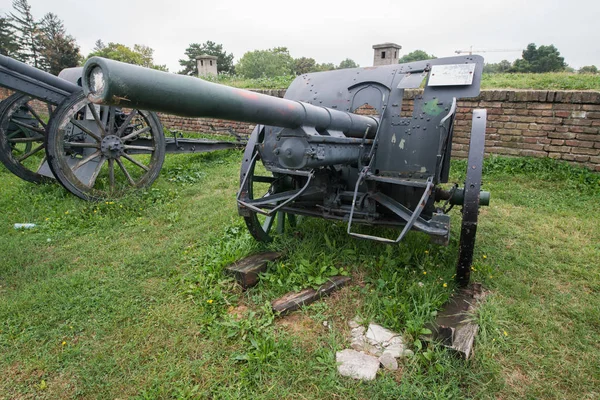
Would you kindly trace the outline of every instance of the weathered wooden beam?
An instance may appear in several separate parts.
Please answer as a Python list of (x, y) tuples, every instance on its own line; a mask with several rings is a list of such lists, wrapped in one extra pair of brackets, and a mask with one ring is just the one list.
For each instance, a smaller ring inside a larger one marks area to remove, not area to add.
[(260, 273), (265, 272), (267, 267), (267, 263), (275, 261), (281, 257), (281, 253), (275, 252), (265, 252), (263, 253), (255, 254), (233, 263), (225, 268), (226, 271), (234, 276), (237, 282), (245, 289), (253, 286), (257, 284)]
[(298, 309), (304, 305), (307, 305), (319, 299), (324, 296), (328, 295), (335, 290), (340, 288), (350, 281), (350, 277), (344, 276), (334, 276), (316, 290), (311, 288), (305, 289), (299, 292), (290, 292), (280, 298), (275, 300), (271, 303), (273, 311), (277, 312), (283, 315)]

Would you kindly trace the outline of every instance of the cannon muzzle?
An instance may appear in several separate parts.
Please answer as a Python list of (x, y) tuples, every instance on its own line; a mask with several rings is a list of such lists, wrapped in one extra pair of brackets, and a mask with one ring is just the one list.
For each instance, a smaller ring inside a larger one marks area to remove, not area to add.
[(368, 138), (373, 138), (380, 122), (374, 117), (359, 115), (297, 101), (283, 99), (209, 82), (198, 78), (169, 73), (93, 56), (85, 63), (82, 82), (85, 93), (90, 101), (97, 104), (114, 105), (162, 112), (187, 117), (204, 117), (231, 120), (294, 129), (302, 127), (313, 127), (318, 132), (337, 131), (351, 137), (363, 137), (366, 132)]

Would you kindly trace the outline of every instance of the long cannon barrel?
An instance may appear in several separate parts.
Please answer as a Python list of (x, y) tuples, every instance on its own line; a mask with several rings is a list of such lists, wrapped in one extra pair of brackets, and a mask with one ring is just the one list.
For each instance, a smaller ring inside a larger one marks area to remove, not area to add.
[(6, 56), (0, 55), (0, 67), (3, 67), (10, 71), (13, 71), (19, 74), (24, 75), (41, 82), (59, 89), (68, 93), (73, 93), (81, 89), (76, 85), (49, 73), (36, 68)]
[(173, 74), (123, 63), (98, 57), (92, 57), (85, 64), (83, 74), (82, 85), (89, 100), (97, 104), (116, 105), (168, 113), (188, 117), (205, 117), (223, 119), (295, 129), (302, 127), (314, 127), (319, 133), (328, 130), (342, 132), (349, 137), (363, 137), (366, 132), (369, 139), (375, 135), (379, 122), (375, 118), (312, 105), (307, 103), (274, 97), (205, 81), (198, 78)]
[(76, 92), (81, 91), (81, 88), (75, 84), (6, 56), (0, 55), (0, 86), (8, 88), (15, 91), (23, 93), (46, 102), (57, 105), (61, 103), (66, 97)]

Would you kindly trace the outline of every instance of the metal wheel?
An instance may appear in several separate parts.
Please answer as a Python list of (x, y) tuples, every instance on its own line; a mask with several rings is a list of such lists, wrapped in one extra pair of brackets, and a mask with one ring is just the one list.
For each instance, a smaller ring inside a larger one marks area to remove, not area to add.
[(44, 144), (46, 135), (47, 121), (52, 111), (51, 105), (47, 104), (47, 110), (40, 110), (39, 105), (43, 103), (37, 99), (35, 105), (32, 97), (23, 94), (15, 93), (2, 102), (0, 106), (0, 161), (13, 173), (22, 179), (35, 183), (50, 182), (49, 178), (37, 173), (45, 159)]
[(155, 114), (140, 110), (129, 110), (124, 112), (115, 107), (101, 107), (90, 103), (82, 92), (71, 96), (58, 107), (49, 123), (46, 146), (50, 168), (59, 182), (69, 191), (82, 199), (93, 201), (120, 197), (134, 190), (150, 186), (159, 175), (165, 156), (165, 140), (161, 125)]
[(474, 110), (468, 158), (467, 170), (465, 183), (464, 200), (462, 212), (463, 216), (462, 220), (459, 247), (459, 252), (456, 275), (457, 283), (461, 286), (466, 286), (469, 282), (476, 235), (482, 177), (482, 167), (484, 154), (485, 136), (486, 110)]
[[(261, 198), (272, 195), (278, 192), (278, 178), (266, 169), (260, 160), (260, 155), (257, 150), (256, 145), (262, 142), (264, 131), (261, 126), (257, 126), (251, 136), (245, 150), (240, 175), (240, 188), (241, 198), (245, 201)], [(273, 232), (283, 233), (285, 225), (286, 215), (284, 212), (277, 212), (271, 216), (267, 216), (251, 210), (245, 209), (243, 213), (245, 222), (252, 236), (257, 240), (263, 242), (271, 242)], [(287, 215), (291, 226), (295, 226), (296, 221), (293, 215)]]

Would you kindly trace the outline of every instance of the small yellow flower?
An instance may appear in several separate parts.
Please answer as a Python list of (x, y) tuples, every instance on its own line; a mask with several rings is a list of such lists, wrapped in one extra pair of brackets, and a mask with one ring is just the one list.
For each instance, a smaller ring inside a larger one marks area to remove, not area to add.
[(495, 342), (496, 339), (495, 338), (491, 341)]
[(443, 283), (443, 287), (446, 288), (448, 286), (447, 283)]
[(68, 209), (65, 213), (65, 214), (69, 214), (69, 213)]
[(425, 271), (423, 271), (423, 275), (426, 275), (428, 273)]
[(67, 344), (66, 341), (62, 341), (61, 345), (64, 346)]
[(92, 211), (95, 213), (97, 213), (97, 210)]
[(508, 334), (506, 330), (503, 331), (504, 336), (508, 336)]
[(119, 205), (120, 208), (123, 208), (123, 205)]
[(208, 304), (212, 304), (214, 300), (210, 299), (208, 300), (207, 301)]
[(487, 259), (487, 255), (483, 255), (483, 259)]
[(50, 218), (45, 218), (45, 221), (49, 221)]
[(110, 203), (108, 201), (104, 203), (107, 205)]
[(489, 275), (489, 278), (492, 279), (494, 277), (491, 275)]
[(426, 249), (424, 253), (426, 254), (429, 254), (429, 251), (427, 250)]

